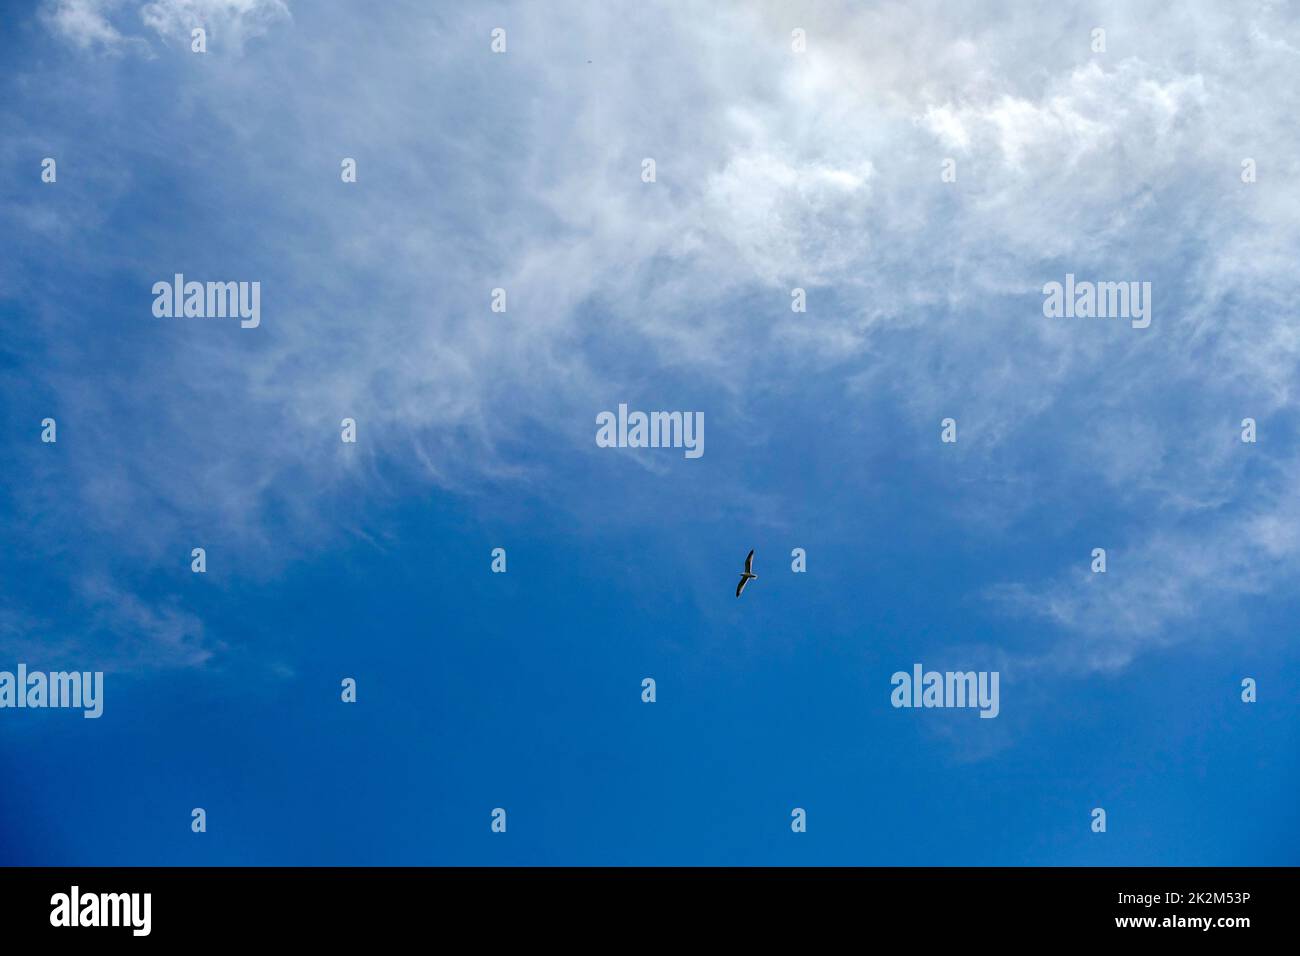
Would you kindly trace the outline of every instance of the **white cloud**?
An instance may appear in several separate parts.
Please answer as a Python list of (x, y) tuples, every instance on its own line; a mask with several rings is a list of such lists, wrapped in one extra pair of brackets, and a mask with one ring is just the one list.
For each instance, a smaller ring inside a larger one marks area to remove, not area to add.
[(41, 11), (42, 17), (50, 29), (81, 49), (99, 49), (107, 51), (116, 51), (129, 41), (110, 23), (108, 13), (120, 5), (120, 0), (47, 0)]
[(94, 577), (82, 582), (79, 596), (84, 603), (97, 630), (109, 640), (90, 652), (97, 658), (110, 660), (115, 669), (145, 670), (202, 665), (222, 649), (222, 643), (207, 638), (203, 623), (196, 615), (181, 608), (175, 600), (146, 602), (135, 594), (124, 590), (106, 578)]
[(109, 577), (97, 574), (74, 583), (63, 607), (58, 623), (18, 608), (0, 606), (0, 652), (11, 661), (21, 661), (37, 667), (62, 667), (141, 672), (202, 665), (226, 649), (224, 643), (208, 636), (199, 617), (181, 607), (177, 598), (149, 601), (113, 582)]
[(275, 24), (292, 19), (286, 0), (154, 0), (144, 3), (129, 4), (122, 0), (45, 0), (41, 16), (52, 31), (82, 49), (116, 53), (130, 48), (147, 55), (148, 43), (144, 36), (122, 33), (133, 25), (124, 10), (135, 9), (136, 21), (166, 41), (189, 45), (194, 27), (204, 27), (216, 50), (220, 44), (237, 54), (249, 39), (265, 35)]
[(289, 8), (285, 0), (153, 0), (140, 6), (141, 22), (165, 39), (189, 45), (194, 27), (204, 27), (214, 44), (225, 43), (235, 50), (240, 50), (247, 40), (264, 35), (276, 24), (291, 19)]

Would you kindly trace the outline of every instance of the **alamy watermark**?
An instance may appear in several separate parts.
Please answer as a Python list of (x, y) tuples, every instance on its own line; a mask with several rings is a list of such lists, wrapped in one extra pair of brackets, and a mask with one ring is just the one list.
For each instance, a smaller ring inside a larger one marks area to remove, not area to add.
[(626, 403), (619, 403), (617, 413), (602, 410), (595, 418), (597, 424), (596, 443), (598, 447), (637, 448), (685, 448), (684, 458), (691, 459), (700, 458), (704, 452), (704, 412), (629, 411)]
[(151, 893), (82, 893), (78, 885), (73, 885), (68, 893), (56, 893), (51, 898), (50, 924), (54, 927), (129, 927), (135, 937), (151, 935)]
[(177, 273), (171, 283), (165, 280), (154, 283), (151, 290), (154, 296), (153, 313), (154, 317), (241, 318), (241, 328), (257, 328), (260, 323), (260, 281), (205, 282), (185, 281), (183, 274)]
[(1050, 318), (1130, 318), (1132, 328), (1146, 329), (1150, 324), (1152, 316), (1152, 283), (1148, 281), (1093, 282), (1089, 281), (1076, 282), (1074, 273), (1067, 273), (1064, 284), (1053, 281), (1043, 285), (1043, 315)]
[(83, 708), (83, 717), (89, 719), (100, 718), (103, 707), (103, 672), (29, 672), (25, 663), (18, 663), (16, 673), (0, 670), (0, 708)]
[(924, 671), (922, 664), (916, 662), (911, 673), (900, 671), (893, 674), (891, 679), (894, 689), (891, 694), (891, 705), (896, 708), (929, 708), (978, 707), (980, 718), (996, 718), (1000, 711), (999, 693), (1000, 671), (953, 672)]

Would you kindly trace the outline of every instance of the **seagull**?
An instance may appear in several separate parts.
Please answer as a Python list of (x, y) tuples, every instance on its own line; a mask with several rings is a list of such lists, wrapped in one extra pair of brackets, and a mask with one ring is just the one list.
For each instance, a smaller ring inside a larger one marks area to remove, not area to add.
[(757, 575), (752, 573), (752, 567), (754, 555), (754, 550), (751, 549), (745, 561), (745, 567), (736, 590), (736, 597), (739, 597), (750, 579), (756, 579)]

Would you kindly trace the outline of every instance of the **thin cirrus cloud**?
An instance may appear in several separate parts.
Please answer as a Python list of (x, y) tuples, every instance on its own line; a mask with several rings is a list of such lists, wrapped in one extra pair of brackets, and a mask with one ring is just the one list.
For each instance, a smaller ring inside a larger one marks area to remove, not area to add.
[[(547, 460), (517, 461), (506, 449), (537, 434), (578, 454), (592, 454), (589, 419), (655, 368), (706, 390), (761, 442), (776, 377), (817, 377), (839, 388), (845, 404), (894, 407), (928, 441), (949, 409), (961, 406), (963, 464), (970, 479), (1006, 483), (1005, 497), (953, 498), (952, 522), (1009, 536), (1033, 509), (1068, 528), (1075, 488), (1088, 485), (1130, 518), (1118, 547), (1130, 556), (1128, 578), (1103, 590), (1063, 559), (1054, 573), (984, 588), (996, 610), (1047, 622), (1060, 639), (1048, 653), (1069, 670), (1114, 670), (1161, 643), (1198, 608), (1273, 589), (1300, 565), (1285, 489), (1299, 477), (1296, 462), (1235, 441), (1241, 417), (1278, 421), (1296, 413), (1295, 269), (1279, 250), (1297, 247), (1296, 134), (1285, 107), (1300, 94), (1295, 19), (1266, 4), (1240, 16), (1205, 2), (1172, 12), (1096, 3), (1087, 15), (1034, 7), (1011, 19), (995, 5), (824, 4), (796, 18), (781, 4), (723, 6), (690, 16), (669, 5), (500, 6), (482, 14), (409, 3), (362, 10), (265, 2), (62, 3), (46, 3), (42, 21), (79, 53), (72, 69), (103, 70), (102, 54), (145, 42), (180, 96), (164, 95), (112, 70), (88, 102), (105, 109), (137, 104), (121, 128), (77, 130), (71, 79), (49, 93), (67, 108), (62, 142), (139, 164), (64, 212), (98, 230), (84, 254), (89, 275), (125, 274), (140, 289), (176, 268), (177, 250), (264, 284), (273, 316), (255, 333), (157, 336), (147, 354), (122, 346), (122, 387), (109, 396), (80, 382), (86, 355), (48, 336), (46, 382), (70, 406), (115, 416), (145, 453), (129, 459), (99, 447), (69, 473), (65, 504), (142, 554), (161, 554), (185, 523), (224, 527), (233, 547), (260, 548), (329, 536), (312, 522), (312, 503), (358, 485), (378, 495), (411, 483), (466, 491), (482, 478), (546, 489)], [(1147, 331), (1042, 317), (1041, 285), (1065, 275), (1154, 282), (1156, 319)], [(214, 226), (204, 246), (180, 226), (141, 232), (129, 213), (158, 170), (172, 175), (179, 198)], [(324, 451), (342, 413), (355, 416), (372, 439), (354, 452)], [(490, 288), (510, 293), (511, 335), (499, 336), (485, 320)], [(185, 41), (194, 22), (212, 29), (204, 71), (191, 70)], [(364, 203), (337, 184), (340, 157), (357, 156)], [(160, 502), (158, 521), (130, 530), (113, 517)], [(508, 26), (510, 53), (489, 57), (488, 30)], [(17, 118), (28, 137), (51, 134), (34, 107)], [(222, 202), (259, 228), (222, 228)], [(809, 289), (809, 313), (789, 313), (789, 289)], [(1090, 53), (1092, 27), (1108, 28), (1108, 52)], [(790, 54), (792, 27), (807, 29), (808, 53)], [(638, 181), (644, 156), (659, 164), (654, 188)], [(1240, 183), (1241, 160), (1257, 159), (1260, 182)], [(276, 442), (234, 421), (275, 422)], [(301, 496), (287, 506), (276, 492), (291, 476)], [(958, 182), (940, 183), (942, 159), (957, 160)], [(270, 501), (290, 512), (267, 529)], [(69, 331), (74, 320), (51, 315), (48, 329)], [(736, 302), (767, 304), (738, 320)], [(103, 251), (129, 231), (132, 247)]]
[(114, 4), (104, 0), (59, 0), (45, 6), (42, 12), (50, 29), (80, 49), (98, 48), (102, 50), (117, 51), (129, 41), (111, 22), (108, 15)]
[(142, 4), (113, 0), (46, 0), (41, 10), (41, 16), (53, 32), (80, 49), (119, 54), (128, 52), (148, 56), (152, 50), (150, 38), (168, 43), (191, 43), (193, 28), (200, 27), (233, 50), (239, 50), (248, 39), (264, 35), (274, 24), (291, 19), (288, 7), (282, 0), (155, 0)]

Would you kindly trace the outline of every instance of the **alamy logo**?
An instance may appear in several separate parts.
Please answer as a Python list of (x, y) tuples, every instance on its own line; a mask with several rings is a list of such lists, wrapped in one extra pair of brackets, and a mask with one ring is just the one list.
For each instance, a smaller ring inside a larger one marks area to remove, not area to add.
[(996, 718), (1000, 712), (999, 693), (1000, 672), (950, 672), (924, 671), (921, 663), (914, 663), (912, 673), (895, 672), (890, 679), (895, 688), (891, 694), (892, 707), (899, 708), (979, 707), (981, 718)]
[(151, 931), (151, 893), (93, 893), (81, 894), (78, 886), (73, 885), (68, 893), (58, 893), (51, 897), (50, 924), (55, 927), (130, 927), (136, 937), (148, 936)]
[(80, 708), (84, 710), (83, 717), (89, 719), (99, 718), (102, 714), (103, 702), (103, 672), (28, 672), (26, 664), (19, 663), (16, 674), (0, 670), (0, 708)]
[(1076, 283), (1074, 274), (1068, 273), (1064, 284), (1053, 281), (1044, 285), (1043, 315), (1050, 318), (1131, 318), (1132, 328), (1147, 328), (1151, 323), (1152, 285), (1149, 281), (1094, 282), (1088, 281)]
[(620, 403), (617, 415), (610, 411), (602, 411), (596, 417), (597, 426), (596, 443), (599, 447), (637, 448), (654, 447), (686, 448), (684, 457), (690, 459), (700, 458), (704, 452), (704, 412), (672, 412), (658, 411), (647, 413), (638, 411), (628, 412), (626, 403)]
[(152, 291), (155, 297), (153, 312), (154, 317), (241, 318), (241, 328), (256, 328), (260, 323), (260, 281), (205, 282), (185, 281), (183, 275), (177, 273), (173, 282), (161, 281), (154, 283)]

